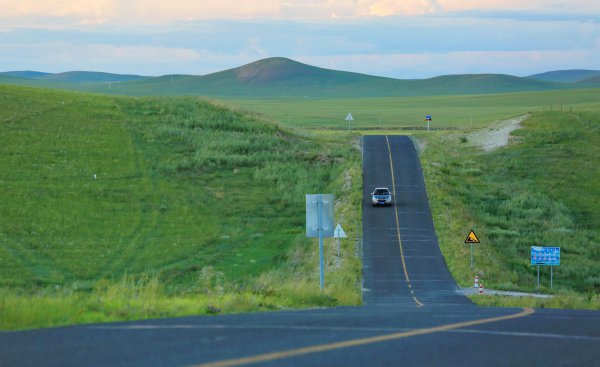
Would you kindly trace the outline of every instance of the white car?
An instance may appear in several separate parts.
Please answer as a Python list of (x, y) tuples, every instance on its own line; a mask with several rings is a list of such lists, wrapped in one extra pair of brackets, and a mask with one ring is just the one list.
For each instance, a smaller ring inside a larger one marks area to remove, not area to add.
[(375, 188), (373, 192), (372, 193), (372, 205), (375, 206), (391, 206), (392, 204), (392, 195), (388, 188), (386, 187), (378, 187), (380, 188)]

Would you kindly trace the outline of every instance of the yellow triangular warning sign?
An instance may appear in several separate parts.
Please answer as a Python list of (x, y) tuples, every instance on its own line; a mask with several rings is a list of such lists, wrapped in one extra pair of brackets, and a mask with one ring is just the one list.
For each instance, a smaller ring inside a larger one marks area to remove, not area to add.
[(478, 238), (474, 232), (475, 231), (471, 230), (467, 238), (466, 237), (465, 243), (480, 243), (479, 239)]

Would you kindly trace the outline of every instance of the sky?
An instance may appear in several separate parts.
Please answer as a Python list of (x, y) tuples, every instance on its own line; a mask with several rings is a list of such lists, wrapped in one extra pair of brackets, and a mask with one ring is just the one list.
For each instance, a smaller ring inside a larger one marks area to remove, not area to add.
[(0, 71), (31, 70), (50, 72), (86, 70), (154, 76), (170, 74), (190, 74), (201, 75), (236, 67), (264, 58), (280, 56), (321, 67), (403, 79), (424, 78), (450, 74), (501, 73), (522, 76), (553, 70), (576, 69), (600, 69), (600, 0), (377, 0), (168, 0), (0, 0)]

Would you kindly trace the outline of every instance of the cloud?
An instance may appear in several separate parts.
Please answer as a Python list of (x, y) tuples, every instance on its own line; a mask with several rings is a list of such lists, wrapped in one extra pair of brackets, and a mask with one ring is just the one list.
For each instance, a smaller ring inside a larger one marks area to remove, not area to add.
[(127, 1), (109, 0), (0, 0), (0, 8), (4, 10), (0, 14), (0, 19), (37, 19), (40, 23), (52, 18), (60, 18), (67, 22), (83, 25), (105, 23), (118, 23), (156, 24), (177, 21), (212, 19), (307, 19), (352, 18), (374, 16), (389, 16), (403, 14), (421, 14), (442, 10), (435, 0), (323, 0), (301, 1), (279, 0), (199, 0), (131, 0)]

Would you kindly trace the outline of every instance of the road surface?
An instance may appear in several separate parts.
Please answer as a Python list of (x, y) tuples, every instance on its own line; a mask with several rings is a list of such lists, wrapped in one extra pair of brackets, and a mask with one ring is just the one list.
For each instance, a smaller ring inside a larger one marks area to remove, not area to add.
[[(600, 366), (600, 312), (563, 310), (492, 308), (478, 307), (456, 292), (457, 287), (447, 270), (437, 244), (417, 153), (410, 139), (403, 136), (366, 136), (364, 140), (364, 200), (363, 204), (364, 260), (364, 306), (207, 317), (195, 317), (80, 326), (0, 333), (0, 366), (346, 366)], [(370, 207), (369, 195), (374, 186), (387, 186), (393, 191), (395, 203), (391, 208)]]

